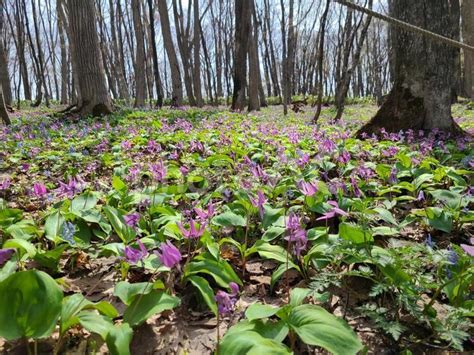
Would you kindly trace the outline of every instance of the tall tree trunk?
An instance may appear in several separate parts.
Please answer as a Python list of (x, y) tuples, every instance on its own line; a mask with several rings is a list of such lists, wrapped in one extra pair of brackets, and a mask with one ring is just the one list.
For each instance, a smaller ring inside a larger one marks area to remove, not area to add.
[(57, 20), (58, 24), (58, 29), (60, 44), (60, 56), (61, 60), (60, 67), (60, 71), (61, 75), (60, 80), (61, 84), (60, 95), (60, 104), (67, 104), (67, 100), (68, 72), (68, 64), (66, 42), (65, 25), (63, 22), (63, 18), (61, 15), (61, 0), (57, 0), (56, 5)]
[(140, 107), (140, 108), (145, 106), (146, 92), (145, 61), (145, 55), (144, 34), (141, 13), (140, 0), (132, 0), (132, 5), (133, 20), (136, 42), (137, 43), (136, 48), (134, 67), (135, 67), (135, 96), (135, 107)]
[(248, 52), (249, 60), (249, 101), (248, 110), (251, 111), (260, 110), (259, 87), (261, 81), (260, 74), (260, 65), (258, 55), (258, 24), (256, 23), (255, 8), (254, 0), (249, 0), (251, 9), (252, 23), (249, 36), (249, 48)]
[[(452, 132), (458, 132), (459, 128), (451, 117), (451, 107), (452, 89), (454, 81), (456, 49), (418, 34), (393, 28), (392, 42), (394, 47), (395, 62), (394, 85), (387, 99), (374, 118), (359, 131), (358, 135), (365, 133), (378, 133), (382, 127), (391, 132), (410, 129), (419, 130), (430, 130), (437, 129)], [(459, 19), (459, 5), (454, 4), (455, 0), (394, 0), (390, 12), (391, 16), (453, 39), (459, 27), (459, 21), (453, 21), (454, 17)]]
[(234, 61), (234, 73), (233, 75), (234, 87), (231, 110), (236, 110), (243, 111), (245, 106), (247, 82), (247, 58), (249, 42), (248, 40), (250, 33), (250, 0), (235, 0), (235, 38)]
[(77, 72), (78, 84), (80, 95), (80, 101), (78, 104), (78, 111), (83, 115), (90, 115), (97, 116), (110, 113), (112, 112), (111, 102), (107, 87), (99, 46), (99, 41), (96, 26), (96, 16), (94, 4), (94, 0), (67, 0), (68, 13), (71, 36), (71, 43), (73, 58)]
[(193, 45), (194, 62), (193, 73), (194, 92), (196, 100), (196, 105), (201, 108), (204, 104), (201, 89), (201, 70), (200, 47), (200, 40), (201, 36), (200, 25), (200, 21), (199, 0), (194, 0), (193, 7), (194, 14)]
[(181, 106), (183, 98), (183, 93), (181, 76), (179, 64), (173, 42), (171, 32), (169, 16), (167, 5), (166, 1), (158, 1), (158, 9), (160, 16), (162, 33), (163, 37), (164, 45), (168, 58), (170, 66), (172, 79), (172, 106)]
[[(344, 111), (345, 105), (345, 101), (348, 93), (351, 80), (354, 72), (357, 68), (359, 64), (362, 49), (371, 21), (372, 17), (368, 15), (365, 21), (359, 38), (353, 56), (352, 62), (350, 66), (346, 63), (347, 67), (343, 69), (344, 71), (340, 82), (338, 86), (338, 91), (336, 97), (336, 102), (337, 112), (335, 118), (336, 121), (340, 120)], [(369, 9), (371, 9), (373, 1), (369, 0)], [(350, 51), (350, 48), (346, 48), (346, 50)]]
[(317, 89), (317, 108), (313, 120), (314, 124), (318, 122), (322, 109), (323, 89), (324, 91), (323, 84), (323, 74), (324, 46), (324, 42), (326, 30), (326, 26), (329, 9), (331, 0), (326, 0), (326, 5), (321, 20), (319, 39), (318, 59), (317, 68), (318, 68), (317, 77), (318, 88)]
[(153, 4), (153, 0), (147, 0), (148, 4), (149, 18), (150, 23), (151, 41), (152, 50), (153, 66), (153, 71), (154, 75), (157, 94), (157, 102), (156, 104), (160, 109), (163, 105), (163, 91), (161, 79), (159, 71), (158, 62), (158, 58), (156, 42), (155, 17), (155, 13)]
[[(464, 42), (470, 45), (474, 45), (474, 1), (470, 0), (462, 0), (462, 34)], [(474, 100), (474, 52), (464, 50), (463, 82), (463, 94), (470, 98), (472, 100)]]
[[(3, 45), (3, 41), (0, 37), (0, 57), (3, 57), (2, 62), (0, 62), (0, 70), (1, 68), (0, 75), (0, 117), (6, 126), (11, 124), (6, 106), (3, 87), (4, 85), (8, 86), (8, 90), (10, 90), (10, 102), (11, 100), (11, 91), (8, 73), (6, 54), (5, 49)], [(0, 34), (3, 34), (4, 16), (4, 0), (0, 0)], [(6, 77), (3, 76), (6, 75)]]
[(39, 68), (40, 72), (39, 73), (40, 84), (43, 86), (46, 104), (49, 108), (49, 92), (46, 81), (46, 72), (44, 60), (44, 54), (40, 38), (41, 38), (39, 28), (38, 21), (38, 17), (36, 13), (36, 4), (35, 0), (31, 0), (32, 12), (33, 21), (35, 32), (36, 43), (38, 52), (37, 51), (38, 56)]

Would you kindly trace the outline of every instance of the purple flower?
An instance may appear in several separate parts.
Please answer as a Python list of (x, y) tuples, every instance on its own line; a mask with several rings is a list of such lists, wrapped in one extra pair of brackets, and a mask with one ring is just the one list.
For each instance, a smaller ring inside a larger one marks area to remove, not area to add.
[(6, 263), (12, 256), (15, 252), (15, 249), (9, 248), (5, 249), (0, 249), (0, 267), (3, 267)]
[(397, 176), (397, 172), (398, 172), (396, 167), (393, 167), (391, 170), (390, 175), (388, 179), (389, 183), (394, 184), (398, 182)]
[(131, 227), (136, 228), (141, 217), (140, 214), (136, 213), (132, 213), (124, 216), (124, 220), (127, 225)]
[(219, 314), (224, 316), (229, 314), (233, 311), (235, 304), (237, 300), (237, 296), (239, 291), (239, 287), (236, 283), (232, 282), (228, 284), (231, 290), (230, 294), (224, 291), (220, 290), (216, 293), (215, 300), (217, 304)]
[(472, 257), (474, 256), (474, 237), (470, 239), (470, 244), (472, 245), (462, 244), (460, 245), (463, 250), (469, 255)]
[(425, 201), (425, 196), (423, 191), (421, 189), (417, 197), (417, 201), (422, 202), (420, 201)]
[(196, 214), (200, 220), (205, 221), (209, 220), (214, 216), (215, 210), (212, 200), (208, 203), (207, 211), (202, 210), (198, 208), (194, 208), (194, 210)]
[(257, 197), (256, 198), (252, 197), (250, 197), (250, 200), (253, 206), (257, 208), (258, 208), (260, 216), (263, 220), (264, 212), (264, 205), (267, 201), (267, 200), (263, 192), (259, 190), (257, 193)]
[(297, 185), (298, 187), (303, 194), (307, 196), (313, 196), (318, 190), (316, 183), (308, 182), (302, 180), (297, 183)]
[(168, 239), (165, 243), (161, 243), (160, 248), (159, 246), (160, 251), (155, 251), (154, 254), (157, 255), (161, 263), (168, 268), (172, 268), (176, 265), (180, 263), (182, 256), (178, 248), (176, 248)]
[(344, 150), (341, 154), (340, 152), (338, 159), (337, 159), (340, 163), (345, 164), (346, 164), (350, 161), (351, 157), (350, 153)]
[(189, 226), (189, 230), (185, 229), (182, 223), (177, 223), (179, 229), (183, 236), (188, 239), (195, 239), (200, 238), (203, 234), (205, 230), (206, 225), (202, 224), (199, 229), (196, 229), (196, 225), (194, 220), (190, 220)]
[(288, 218), (286, 225), (286, 229), (287, 235), (284, 239), (288, 241), (288, 243), (292, 243), (294, 253), (298, 258), (301, 254), (301, 252), (305, 250), (307, 246), (307, 237), (306, 232), (301, 226), (300, 220), (298, 216), (292, 212), (291, 212)]
[(45, 185), (41, 183), (34, 183), (33, 189), (34, 195), (39, 198), (40, 198), (47, 194), (47, 190)]
[(356, 180), (353, 176), (351, 176), (350, 181), (351, 181), (351, 185), (355, 196), (359, 198), (360, 197), (362, 196), (362, 191), (360, 189), (358, 184)]
[(267, 174), (262, 168), (259, 164), (253, 164), (251, 167), (251, 171), (254, 177), (261, 179), (264, 182), (268, 181), (268, 176)]
[(189, 172), (189, 168), (187, 168), (187, 167), (183, 165), (183, 167), (182, 165), (179, 169), (181, 173), (183, 176), (187, 176)]
[(6, 191), (11, 185), (11, 181), (10, 177), (6, 177), (2, 179), (0, 179), (0, 191)]
[(154, 180), (158, 182), (163, 182), (164, 178), (166, 177), (167, 171), (167, 170), (162, 161), (158, 162), (160, 163), (155, 163), (149, 164), (149, 168)]
[(78, 193), (82, 192), (85, 187), (85, 182), (78, 176), (70, 179), (67, 184), (63, 182), (59, 181), (60, 186), (56, 191), (56, 195), (58, 198), (62, 198), (66, 197), (71, 199), (72, 198)]
[(121, 148), (125, 151), (130, 150), (132, 147), (132, 143), (127, 140), (126, 140), (121, 143)]
[(144, 261), (143, 260), (148, 254), (148, 252), (146, 248), (140, 240), (136, 240), (139, 247), (139, 249), (134, 248), (130, 246), (126, 246), (124, 250), (124, 253), (125, 259), (128, 263), (132, 264), (136, 264), (140, 261)]
[(153, 140), (149, 140), (147, 146), (147, 151), (150, 153), (157, 153), (161, 151), (161, 146), (157, 142)]
[(338, 215), (347, 217), (349, 214), (341, 209), (339, 207), (338, 203), (335, 201), (328, 201), (328, 204), (332, 206), (333, 208), (329, 211), (324, 214), (323, 215), (323, 216), (318, 218), (317, 220), (327, 220), (333, 218)]
[(139, 165), (135, 165), (135, 166), (129, 168), (129, 172), (125, 179), (130, 182), (134, 181), (137, 178), (141, 171), (141, 167)]

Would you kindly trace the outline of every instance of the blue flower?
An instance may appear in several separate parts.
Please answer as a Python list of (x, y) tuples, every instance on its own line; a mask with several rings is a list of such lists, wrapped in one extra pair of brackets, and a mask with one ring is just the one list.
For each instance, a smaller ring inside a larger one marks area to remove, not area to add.
[(61, 237), (70, 244), (74, 246), (75, 242), (73, 238), (76, 231), (76, 228), (74, 224), (70, 222), (66, 222), (63, 226), (61, 232)]

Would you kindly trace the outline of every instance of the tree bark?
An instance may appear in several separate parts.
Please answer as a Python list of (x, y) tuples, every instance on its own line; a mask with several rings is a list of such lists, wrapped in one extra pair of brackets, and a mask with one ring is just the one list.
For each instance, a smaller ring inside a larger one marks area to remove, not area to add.
[(247, 84), (247, 58), (249, 43), (248, 39), (250, 34), (250, 0), (235, 0), (235, 38), (234, 61), (234, 75), (233, 73), (234, 88), (231, 109), (237, 111), (243, 111), (245, 107), (246, 92)]
[(146, 92), (145, 62), (145, 55), (144, 34), (141, 13), (140, 0), (132, 0), (132, 12), (135, 35), (137, 45), (136, 46), (135, 60), (134, 64), (135, 68), (135, 107), (141, 108), (145, 106)]
[(80, 101), (78, 104), (78, 112), (83, 115), (89, 115), (98, 116), (111, 113), (112, 109), (110, 97), (107, 89), (106, 82), (97, 32), (96, 25), (96, 16), (94, 4), (94, 0), (67, 0), (67, 4), (71, 37), (71, 45), (73, 48), (73, 59), (77, 71), (78, 85), (80, 93)]
[(193, 7), (194, 16), (193, 43), (194, 64), (193, 71), (193, 80), (196, 103), (197, 107), (203, 107), (204, 103), (201, 90), (201, 70), (200, 47), (201, 32), (200, 29), (200, 21), (199, 0), (194, 0)]
[(183, 98), (183, 93), (181, 76), (179, 64), (173, 42), (171, 32), (169, 16), (167, 5), (166, 1), (159, 0), (158, 3), (158, 9), (160, 16), (162, 33), (163, 37), (164, 45), (168, 58), (170, 66), (172, 79), (172, 106), (181, 106)]
[(0, 102), (0, 105), (6, 105), (10, 106), (12, 103), (12, 94), (10, 81), (9, 77), (8, 66), (8, 59), (5, 47), (3, 41), (4, 17), (4, 7), (3, 0), (0, 0), (0, 85), (2, 88), (2, 97), (3, 103)]
[[(470, 45), (474, 45), (474, 1), (470, 0), (462, 0), (462, 34), (464, 42)], [(463, 94), (468, 97), (472, 100), (474, 100), (474, 53), (469, 51), (464, 50), (463, 82)]]
[(150, 26), (153, 64), (153, 69), (157, 94), (157, 102), (156, 104), (160, 109), (163, 105), (163, 91), (161, 79), (159, 71), (158, 62), (158, 58), (156, 42), (155, 17), (155, 13), (153, 5), (153, 0), (148, 0), (148, 6)]
[[(459, 128), (451, 117), (451, 106), (452, 90), (455, 79), (455, 69), (456, 49), (416, 33), (408, 32), (397, 28), (392, 28), (392, 39), (395, 61), (394, 85), (385, 102), (371, 121), (358, 131), (357, 135), (377, 133), (383, 128), (391, 133), (409, 129), (420, 130), (432, 130), (436, 129), (451, 132), (458, 132)], [(459, 21), (453, 21), (459, 8), (452, 1), (458, 0), (394, 0), (390, 10), (391, 16), (442, 35), (453, 38), (459, 27)]]

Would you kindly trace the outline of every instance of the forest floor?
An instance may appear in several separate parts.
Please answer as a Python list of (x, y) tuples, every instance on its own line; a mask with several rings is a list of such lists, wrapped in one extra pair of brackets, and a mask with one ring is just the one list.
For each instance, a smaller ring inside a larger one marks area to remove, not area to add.
[[(370, 354), (423, 353), (438, 354), (474, 350), (471, 321), (474, 314), (473, 286), (474, 200), (473, 178), (474, 152), (472, 137), (452, 138), (415, 132), (388, 135), (363, 141), (351, 137), (378, 109), (369, 103), (347, 106), (342, 122), (332, 123), (333, 108), (325, 108), (318, 126), (311, 125), (312, 107), (284, 118), (281, 107), (275, 106), (250, 115), (230, 113), (223, 108), (148, 111), (124, 110), (107, 119), (63, 120), (48, 116), (57, 109), (28, 109), (12, 113), (13, 128), (0, 130), (0, 246), (17, 250), (11, 260), (0, 265), (0, 283), (22, 270), (42, 270), (55, 279), (64, 293), (63, 310), (53, 321), (58, 324), (54, 332), (38, 342), (37, 353), (51, 353), (56, 346), (63, 353), (107, 352), (130, 342), (131, 354), (208, 354), (214, 352), (219, 332), (222, 355), (252, 352), (310, 354), (341, 351), (352, 340), (356, 350), (365, 347)], [(467, 102), (453, 105), (453, 117), (467, 133), (474, 134), (474, 105)], [(182, 261), (168, 268), (155, 252), (166, 239), (172, 241), (182, 255)], [(66, 330), (64, 307), (75, 295), (93, 303), (86, 308), (78, 309)], [(25, 341), (0, 341), (0, 353), (26, 353)], [(307, 305), (323, 312), (317, 320), (295, 320), (298, 310)], [(318, 320), (332, 322), (331, 314), (339, 318), (326, 345)], [(223, 305), (213, 299), (220, 289), (230, 296), (230, 310), (215, 317)], [(137, 261), (127, 255), (127, 249), (139, 252), (141, 243), (148, 250)], [(154, 292), (157, 298), (169, 297), (168, 304), (144, 304)], [(196, 239), (185, 237), (196, 222)], [(237, 296), (228, 285), (234, 281), (240, 288)], [(271, 307), (257, 309), (256, 302)], [(122, 338), (109, 329), (120, 329)]]

